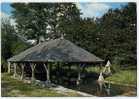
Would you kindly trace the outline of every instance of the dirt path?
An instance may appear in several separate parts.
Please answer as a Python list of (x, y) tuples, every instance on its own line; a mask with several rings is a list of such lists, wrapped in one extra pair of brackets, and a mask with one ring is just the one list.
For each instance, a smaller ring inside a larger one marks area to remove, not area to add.
[(68, 95), (68, 93), (73, 93), (81, 95), (79, 96), (84, 96), (88, 97), (93, 96), (93, 95), (86, 93), (74, 90), (66, 88), (62, 86), (58, 85), (58, 86), (54, 88), (49, 88), (56, 91), (59, 93), (63, 94)]

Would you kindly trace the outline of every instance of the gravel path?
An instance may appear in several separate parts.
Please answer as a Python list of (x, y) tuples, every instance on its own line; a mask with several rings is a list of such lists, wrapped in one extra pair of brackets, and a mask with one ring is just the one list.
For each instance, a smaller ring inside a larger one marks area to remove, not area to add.
[(93, 96), (93, 95), (86, 93), (78, 91), (77, 91), (63, 87), (63, 86), (58, 85), (57, 87), (51, 88), (50, 89), (57, 91), (57, 92), (62, 94), (73, 93), (79, 94), (79, 95), (88, 97)]

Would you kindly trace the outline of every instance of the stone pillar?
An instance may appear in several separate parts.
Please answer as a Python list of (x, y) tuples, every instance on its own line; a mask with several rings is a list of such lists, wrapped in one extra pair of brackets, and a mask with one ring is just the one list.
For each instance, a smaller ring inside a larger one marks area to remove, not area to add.
[(23, 80), (24, 76), (24, 64), (21, 64), (21, 71), (22, 69), (21, 74), (21, 80)]
[(11, 64), (12, 63), (8, 62), (8, 73), (10, 73)]
[(14, 75), (12, 76), (16, 77), (17, 75), (17, 71), (16, 70), (17, 64), (16, 63), (12, 64), (14, 65)]
[(51, 64), (47, 63), (47, 67), (45, 63), (44, 62), (44, 66), (46, 71), (47, 76), (46, 74), (47, 78), (47, 82), (50, 83), (51, 82), (50, 79), (50, 66), (49, 65)]
[(32, 71), (32, 75), (31, 80), (34, 81), (35, 79), (35, 75), (34, 71), (36, 66), (36, 64), (30, 64), (31, 66)]

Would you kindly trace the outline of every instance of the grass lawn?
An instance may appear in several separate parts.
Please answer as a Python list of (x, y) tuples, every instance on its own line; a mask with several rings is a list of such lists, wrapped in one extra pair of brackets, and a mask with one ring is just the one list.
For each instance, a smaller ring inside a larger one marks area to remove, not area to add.
[(38, 86), (30, 84), (24, 83), (21, 81), (16, 80), (11, 78), (11, 75), (10, 75), (6, 73), (2, 73), (1, 76), (1, 84), (2, 82), (1, 87), (1, 91), (2, 91), (1, 95), (4, 96), (13, 96), (11, 97), (16, 96), (27, 96), (27, 97), (31, 96), (35, 97), (42, 96), (42, 97), (49, 96), (47, 97), (52, 96), (52, 97), (55, 96), (79, 96), (78, 94), (74, 93), (70, 92), (72, 93), (67, 93), (66, 95), (61, 93), (57, 93), (56, 91), (48, 89), (49, 88), (42, 88)]
[(137, 81), (137, 71), (135, 70), (121, 70), (115, 73), (111, 76), (107, 78), (106, 79), (106, 80), (111, 81), (112, 81), (123, 84), (127, 84), (136, 85)]
[[(111, 74), (113, 75), (108, 77), (104, 80), (110, 81), (114, 81), (112, 82), (123, 84), (127, 84), (136, 85), (137, 81), (137, 73), (136, 69), (120, 69), (116, 72)], [(90, 67), (86, 69), (88, 70), (86, 71), (93, 72), (100, 73), (100, 71), (99, 67)], [(103, 71), (104, 66), (102, 69)]]

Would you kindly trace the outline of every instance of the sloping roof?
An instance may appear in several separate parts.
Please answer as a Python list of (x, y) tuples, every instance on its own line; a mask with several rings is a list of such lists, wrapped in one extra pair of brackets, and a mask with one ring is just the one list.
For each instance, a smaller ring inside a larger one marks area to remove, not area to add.
[(8, 61), (15, 62), (103, 62), (103, 60), (98, 57), (97, 57), (93, 54), (92, 54), (85, 50), (77, 46), (71, 42), (65, 39), (54, 39), (56, 40), (52, 40), (48, 42), (44, 42), (39, 44), (24, 51), (19, 54), (12, 57), (13, 58), (8, 59)]

